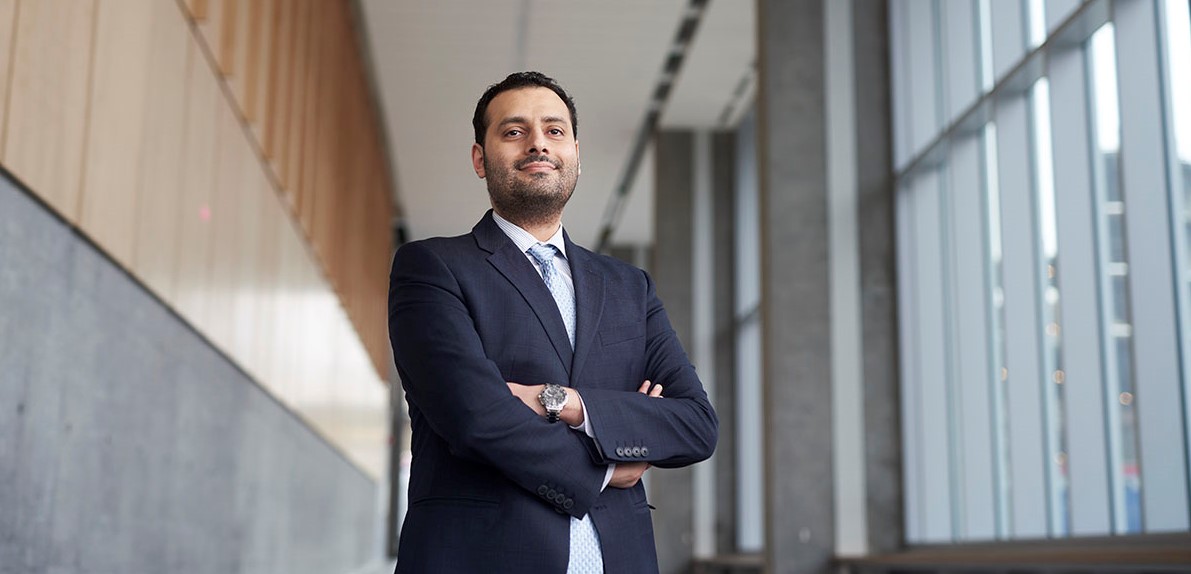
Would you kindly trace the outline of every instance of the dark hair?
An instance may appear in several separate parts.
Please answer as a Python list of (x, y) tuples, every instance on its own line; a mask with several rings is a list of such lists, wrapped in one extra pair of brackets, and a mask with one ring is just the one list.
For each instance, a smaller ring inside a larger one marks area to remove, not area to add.
[(489, 86), (477, 103), (472, 120), (476, 143), (483, 147), (488, 123), (486, 116), (487, 109), (491, 101), (499, 94), (508, 91), (525, 88), (542, 87), (552, 90), (565, 103), (570, 115), (572, 132), (576, 140), (578, 136), (577, 127), (577, 112), (573, 100), (561, 86), (553, 79), (539, 72), (533, 71), (512, 73), (499, 83)]

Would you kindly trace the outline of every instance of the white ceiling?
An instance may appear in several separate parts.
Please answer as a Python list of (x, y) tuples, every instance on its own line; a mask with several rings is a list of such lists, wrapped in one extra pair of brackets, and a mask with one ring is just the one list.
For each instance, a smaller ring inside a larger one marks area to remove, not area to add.
[[(466, 233), (489, 206), (485, 184), (475, 176), (470, 164), (471, 119), (475, 103), (486, 87), (515, 71), (535, 69), (555, 78), (574, 97), (578, 111), (578, 132), (584, 169), (563, 221), (574, 241), (593, 247), (606, 206), (618, 181), (678, 28), (688, 8), (687, 0), (602, 0), (596, 3), (573, 0), (439, 0), (432, 2), (397, 0), (360, 0), (396, 174), (397, 199), (411, 239)], [(719, 118), (754, 59), (753, 1), (749, 0), (711, 0), (662, 118), (664, 127), (717, 127)], [(653, 236), (653, 154), (648, 152), (639, 170), (614, 239), (617, 244), (650, 244)]]
[(662, 119), (662, 127), (689, 128), (727, 127), (719, 124), (722, 112), (730, 102), (735, 103), (733, 95), (742, 79), (751, 74), (755, 57), (755, 2), (748, 0), (710, 0), (695, 40), (689, 51)]

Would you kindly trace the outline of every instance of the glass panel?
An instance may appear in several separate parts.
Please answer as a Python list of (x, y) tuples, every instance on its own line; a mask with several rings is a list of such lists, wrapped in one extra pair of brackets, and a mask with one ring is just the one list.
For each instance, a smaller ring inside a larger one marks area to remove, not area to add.
[(762, 423), (762, 334), (759, 313), (761, 299), (760, 278), (759, 190), (757, 178), (756, 113), (754, 108), (740, 122), (736, 138), (735, 254), (734, 269), (736, 290), (734, 308), (736, 323), (735, 341), (737, 355), (736, 454), (737, 487), (736, 545), (743, 552), (761, 551), (764, 538), (763, 494)]
[(1168, 83), (1174, 153), (1172, 176), (1172, 202), (1173, 228), (1177, 237), (1175, 248), (1175, 260), (1181, 262), (1175, 273), (1180, 282), (1179, 301), (1181, 320), (1184, 415), (1184, 426), (1189, 459), (1191, 459), (1191, 369), (1191, 112), (1186, 103), (1191, 100), (1191, 0), (1165, 0), (1166, 60), (1169, 64)]
[(1046, 40), (1046, 21), (1044, 0), (1028, 0), (1028, 9), (1029, 27), (1028, 31), (1029, 43), (1029, 47), (1032, 49), (1041, 45)]
[(1046, 471), (1049, 509), (1048, 516), (1049, 531), (1052, 536), (1066, 536), (1069, 532), (1069, 482), (1066, 469), (1067, 449), (1064, 419), (1065, 409), (1063, 386), (1065, 379), (1061, 354), (1059, 270), (1052, 139), (1049, 103), (1050, 99), (1049, 80), (1044, 77), (1035, 82), (1031, 92), (1034, 174), (1038, 213), (1039, 236), (1041, 241), (1040, 275), (1043, 371), (1048, 376), (1043, 380), (1044, 392), (1045, 434), (1044, 438), (1047, 456)]
[(982, 136), (984, 184), (986, 188), (986, 227), (988, 252), (989, 306), (990, 344), (989, 354), (993, 371), (991, 379), (995, 384), (990, 390), (990, 400), (993, 411), (993, 460), (996, 502), (996, 533), (998, 538), (1004, 539), (1009, 537), (1009, 506), (1011, 498), (1008, 418), (1006, 413), (1008, 372), (1005, 362), (1004, 300), (1002, 272), (1002, 256), (1000, 188), (997, 173), (997, 139), (995, 122), (990, 122), (985, 125)]
[(1109, 22), (1092, 36), (1088, 48), (1089, 90), (1092, 131), (1093, 174), (1097, 227), (1104, 352), (1105, 394), (1107, 406), (1111, 494), (1113, 511), (1113, 528), (1115, 533), (1135, 533), (1141, 531), (1141, 505), (1140, 472), (1137, 456), (1137, 423), (1133, 406), (1132, 329), (1129, 307), (1128, 268), (1124, 223), (1125, 206), (1121, 188), (1120, 165), (1120, 126), (1114, 26)]
[(949, 510), (951, 541), (962, 538), (964, 477), (961, 453), (965, 432), (960, 414), (962, 408), (961, 395), (963, 378), (959, 370), (958, 320), (955, 300), (956, 292), (955, 239), (952, 235), (954, 195), (956, 191), (951, 184), (951, 166), (949, 162), (938, 170), (938, 204), (940, 267), (940, 274), (943, 297), (941, 297), (943, 321), (944, 395), (948, 467), (948, 489), (950, 496)]
[(991, 13), (990, 0), (979, 0), (978, 7), (979, 40), (980, 44), (980, 78), (982, 90), (986, 92), (994, 87), (993, 57), (991, 23)]

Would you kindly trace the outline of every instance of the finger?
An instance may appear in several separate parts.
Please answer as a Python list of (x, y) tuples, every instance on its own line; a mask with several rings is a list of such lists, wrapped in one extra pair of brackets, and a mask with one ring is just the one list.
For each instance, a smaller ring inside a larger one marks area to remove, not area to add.
[(650, 397), (661, 397), (663, 389), (661, 385), (655, 385), (652, 390), (649, 394)]
[(637, 392), (643, 394), (647, 394), (649, 390), (650, 382), (651, 381), (645, 380), (639, 388)]

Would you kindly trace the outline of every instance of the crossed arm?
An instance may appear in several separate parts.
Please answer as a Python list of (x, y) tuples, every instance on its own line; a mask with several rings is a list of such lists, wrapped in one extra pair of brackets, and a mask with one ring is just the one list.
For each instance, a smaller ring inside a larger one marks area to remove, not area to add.
[[(632, 488), (651, 466), (646, 462), (616, 463), (608, 486), (616, 488)], [(547, 413), (538, 398), (545, 385), (527, 385), (511, 382), (506, 383), (513, 395), (519, 399), (539, 416), (545, 417)], [(572, 427), (578, 427), (584, 423), (582, 399), (577, 390), (569, 387), (564, 387), (568, 397), (560, 416), (560, 420)], [(663, 389), (662, 385), (651, 385), (651, 381), (645, 380), (636, 392), (655, 398), (661, 398)]]
[[(435, 251), (422, 242), (403, 245), (395, 257), (390, 283), (389, 324), (395, 359), (408, 399), (431, 430), (444, 441), (453, 455), (492, 466), (525, 490), (536, 493), (544, 484), (574, 499), (565, 511), (581, 518), (597, 499), (609, 464), (615, 464), (612, 486), (631, 487), (650, 464), (669, 467), (690, 464), (709, 457), (716, 440), (716, 417), (646, 275), (646, 374), (667, 387), (667, 400), (655, 400), (637, 393), (586, 387), (573, 407), (583, 405), (601, 440), (597, 441), (561, 425), (551, 425), (538, 416), (537, 387), (523, 389), (528, 402), (506, 385), (496, 364), (487, 357), (462, 289), (451, 269)], [(616, 453), (619, 445), (645, 444), (648, 440), (651, 452), (635, 458)], [(566, 416), (568, 422), (584, 422), (571, 411)]]

